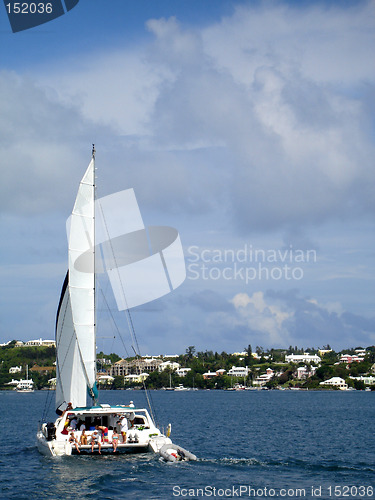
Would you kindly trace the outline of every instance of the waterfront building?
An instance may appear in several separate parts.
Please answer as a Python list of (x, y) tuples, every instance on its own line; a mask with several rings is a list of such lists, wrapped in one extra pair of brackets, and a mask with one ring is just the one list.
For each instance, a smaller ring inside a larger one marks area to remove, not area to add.
[(117, 376), (125, 376), (131, 374), (138, 374), (143, 372), (150, 373), (158, 370), (162, 362), (160, 359), (152, 358), (141, 358), (139, 359), (134, 359), (130, 361), (122, 359), (113, 364), (109, 370), (108, 370), (107, 374), (114, 377)]
[(332, 378), (322, 382), (320, 382), (320, 385), (325, 385), (335, 387), (341, 390), (347, 390), (348, 388), (347, 383), (346, 385), (345, 380), (340, 377), (332, 377)]
[(131, 383), (141, 383), (150, 375), (147, 373), (142, 373), (137, 375), (135, 374), (130, 374), (125, 376), (124, 378), (125, 382), (127, 381)]
[(97, 381), (99, 384), (106, 385), (110, 385), (114, 382), (115, 378), (107, 375), (97, 375)]
[(267, 382), (273, 378), (274, 374), (274, 370), (270, 369), (272, 368), (267, 368), (266, 373), (261, 375), (257, 377), (253, 380), (253, 385), (256, 386), (260, 386), (258, 387), (264, 386)]
[(232, 368), (228, 371), (228, 375), (230, 376), (239, 377), (247, 377), (249, 372), (249, 368), (247, 367), (238, 367), (232, 366)]

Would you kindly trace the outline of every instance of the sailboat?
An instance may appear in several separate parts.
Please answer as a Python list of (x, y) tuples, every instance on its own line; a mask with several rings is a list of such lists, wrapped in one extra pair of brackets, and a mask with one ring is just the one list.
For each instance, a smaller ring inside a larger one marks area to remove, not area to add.
[[(41, 453), (51, 456), (74, 455), (80, 453), (113, 453), (112, 435), (125, 418), (128, 429), (124, 440), (121, 435), (116, 453), (157, 452), (165, 445), (173, 443), (169, 437), (171, 425), (167, 426), (167, 431), (164, 435), (155, 424), (151, 404), (138, 408), (131, 401), (129, 405), (99, 404), (96, 380), (96, 315), (97, 285), (96, 276), (99, 268), (107, 272), (118, 309), (125, 310), (162, 296), (181, 284), (186, 275), (181, 244), (178, 233), (174, 228), (159, 226), (145, 229), (133, 191), (129, 189), (96, 200), (95, 171), (95, 149), (93, 145), (91, 161), (81, 181), (72, 213), (67, 223), (69, 265), (62, 289), (56, 320), (56, 411), (59, 415), (55, 422), (46, 422), (41, 425), (37, 435), (38, 448)], [(82, 432), (84, 428), (88, 440), (76, 447), (71, 438), (71, 431), (79, 443)], [(148, 279), (157, 285), (156, 289), (143, 284)], [(95, 439), (98, 430), (103, 433), (100, 445)], [(123, 249), (123, 243), (130, 249), (126, 254)], [(168, 273), (167, 279), (162, 279), (162, 272)], [(97, 220), (101, 219), (101, 225), (98, 230)], [(146, 265), (147, 271), (142, 270), (142, 263)], [(111, 220), (111, 212), (116, 212)], [(92, 400), (87, 404), (87, 396)]]
[(21, 379), (18, 383), (15, 388), (16, 391), (19, 392), (27, 393), (34, 392), (34, 384), (33, 380), (28, 378), (28, 365), (26, 365), (26, 379)]
[(166, 391), (174, 391), (175, 389), (176, 388), (172, 387), (171, 372), (169, 375), (169, 387), (165, 388)]

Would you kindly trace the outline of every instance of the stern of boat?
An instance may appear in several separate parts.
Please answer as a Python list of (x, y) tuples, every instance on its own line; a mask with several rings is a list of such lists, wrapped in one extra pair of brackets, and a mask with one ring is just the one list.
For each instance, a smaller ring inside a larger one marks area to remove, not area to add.
[(155, 453), (159, 453), (160, 449), (166, 444), (172, 444), (172, 442), (170, 438), (163, 435), (157, 435), (159, 436), (154, 436), (150, 438), (149, 443), (149, 451)]

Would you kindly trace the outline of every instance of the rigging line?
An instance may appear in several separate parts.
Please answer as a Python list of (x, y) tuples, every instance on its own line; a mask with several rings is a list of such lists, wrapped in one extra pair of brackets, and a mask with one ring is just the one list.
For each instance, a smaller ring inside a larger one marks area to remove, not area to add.
[(99, 199), (96, 201), (98, 202), (104, 225), (110, 248), (114, 263), (115, 263), (115, 267), (117, 271), (119, 281), (121, 285), (121, 289), (123, 297), (125, 302), (127, 314), (126, 315), (129, 330), (131, 337), (133, 343), (137, 344), (135, 337), (135, 331), (133, 323), (129, 312), (127, 300), (123, 285), (119, 271), (119, 269), (111, 238), (109, 232), (106, 219)]
[[(133, 343), (137, 346), (138, 355), (140, 356), (140, 350), (138, 342), (135, 331), (134, 325), (130, 311), (128, 305), (126, 296), (118, 266), (116, 256), (113, 247), (108, 228), (106, 219), (101, 205), (100, 200), (97, 200), (104, 225), (110, 248), (117, 272), (119, 281), (121, 286), (122, 295), (125, 302), (126, 308), (126, 315), (128, 326)], [(148, 405), (150, 409), (151, 415), (154, 420), (152, 407), (145, 384), (144, 383), (145, 394)]]
[(121, 333), (116, 322), (112, 312), (111, 308), (110, 308), (104, 293), (101, 287), (100, 286), (100, 291), (103, 301), (104, 299), (104, 304), (107, 308), (111, 318), (114, 326), (123, 345), (127, 357), (130, 357), (123, 338)]
[(52, 396), (52, 389), (50, 384), (49, 390), (47, 392), (47, 396), (45, 401), (45, 405), (43, 410), (42, 417), (41, 421), (44, 422), (47, 418), (47, 413), (49, 412), (52, 402), (53, 397)]
[[(152, 420), (155, 424), (155, 419), (153, 407), (154, 407), (153, 402), (151, 395), (148, 390), (145, 381), (147, 379), (141, 379), (147, 403), (150, 410)], [(136, 363), (136, 370), (138, 371), (138, 375), (141, 375), (141, 370), (140, 366)], [(134, 346), (132, 346), (133, 349), (136, 355), (137, 359), (141, 358), (140, 354), (137, 354), (136, 349), (135, 351)]]

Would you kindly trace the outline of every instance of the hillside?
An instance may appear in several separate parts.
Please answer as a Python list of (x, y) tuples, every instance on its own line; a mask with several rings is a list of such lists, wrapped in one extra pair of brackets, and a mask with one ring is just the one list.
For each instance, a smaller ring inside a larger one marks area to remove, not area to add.
[[(56, 349), (53, 347), (15, 347), (12, 342), (10, 345), (0, 347), (0, 387), (5, 388), (7, 383), (14, 379), (18, 379), (25, 378), (26, 374), (26, 366), (28, 365), (29, 369), (29, 373), (34, 381), (36, 388), (40, 388), (46, 386), (49, 378), (55, 377), (55, 371)], [(22, 371), (14, 374), (9, 374), (9, 368), (22, 366)], [(48, 370), (39, 370), (38, 367), (49, 368)]]

